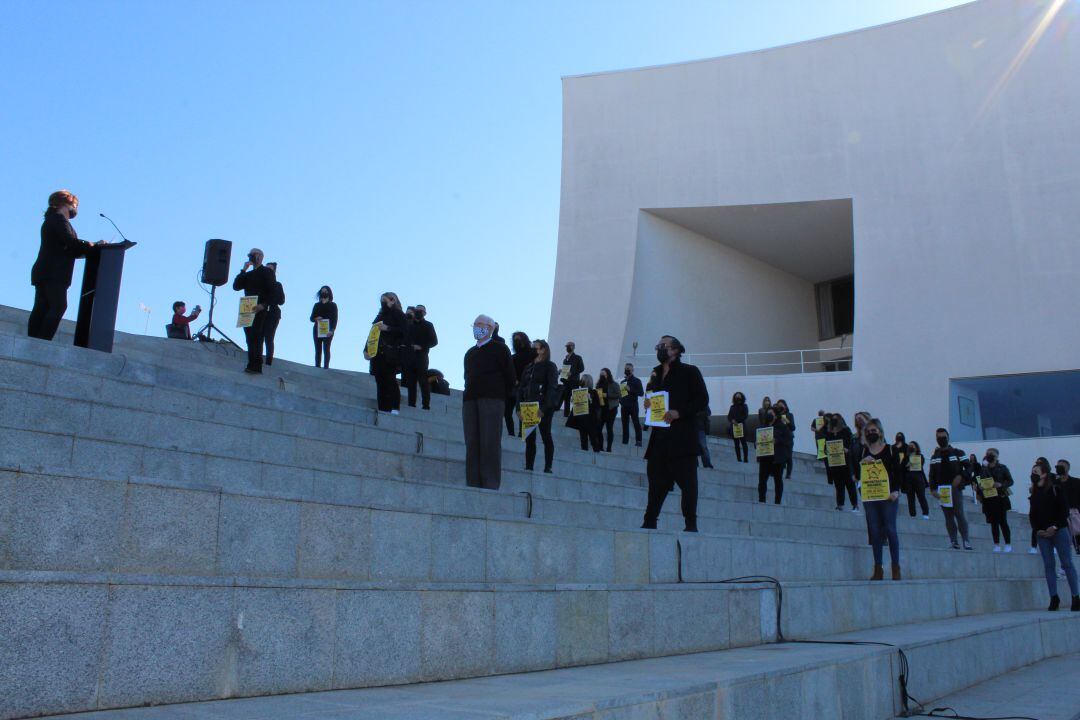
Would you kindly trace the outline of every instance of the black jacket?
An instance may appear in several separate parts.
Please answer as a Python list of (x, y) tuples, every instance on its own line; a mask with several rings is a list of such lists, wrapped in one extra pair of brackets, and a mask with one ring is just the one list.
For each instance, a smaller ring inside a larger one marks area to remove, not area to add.
[(1030, 499), (1029, 519), (1031, 528), (1036, 531), (1045, 530), (1052, 525), (1067, 532), (1068, 515), (1069, 509), (1065, 489), (1054, 483), (1052, 479), (1044, 488), (1033, 487)]
[[(431, 322), (425, 319), (417, 321), (406, 321), (404, 336), (404, 343), (407, 347), (409, 354), (418, 357), (426, 357), (431, 349), (438, 344), (437, 334)], [(414, 344), (423, 348), (418, 351), (413, 348)]]
[(505, 400), (509, 395), (514, 384), (513, 368), (510, 351), (505, 344), (494, 340), (490, 340), (481, 347), (474, 346), (467, 351), (464, 357), (464, 377), (465, 385), (463, 398), (465, 401), (481, 399), (494, 399)]
[(31, 281), (33, 286), (62, 285), (66, 288), (71, 286), (75, 259), (86, 256), (93, 246), (79, 239), (68, 220), (51, 208), (45, 215), (41, 228), (41, 242), (38, 255), (31, 272)]
[(233, 281), (233, 290), (241, 291), (246, 295), (258, 295), (258, 304), (268, 307), (273, 304), (276, 294), (274, 286), (276, 281), (273, 271), (264, 265), (246, 271), (241, 270)]
[(268, 305), (268, 309), (271, 316), (281, 318), (280, 306), (285, 303), (285, 296), (282, 284), (275, 279), (273, 285), (272, 296)]
[(387, 347), (399, 347), (403, 344), (406, 321), (405, 313), (397, 306), (390, 308), (382, 307), (371, 324), (383, 323), (387, 325), (388, 329), (381, 331), (379, 338), (378, 353), (382, 354)]
[[(515, 381), (520, 382), (523, 376), (524, 371), (532, 364), (536, 357), (536, 351), (530, 346), (525, 346), (527, 347), (513, 351), (512, 358), (515, 374)], [(559, 370), (556, 367), (556, 376)]]
[[(977, 478), (983, 478), (988, 477), (992, 478), (994, 482), (1001, 485), (998, 497), (1001, 498), (1008, 494), (1007, 490), (1012, 487), (1014, 483), (1011, 473), (1006, 465), (999, 463), (992, 467), (982, 464), (972, 470)], [(976, 491), (979, 499), (983, 500), (981, 487), (976, 484)]]
[(956, 476), (962, 476), (961, 488), (967, 485), (970, 481), (969, 471), (967, 467), (967, 456), (960, 450), (951, 446), (944, 448), (936, 448), (930, 460), (929, 483), (932, 490), (944, 485), (952, 485)]
[(582, 358), (575, 353), (570, 353), (564, 357), (563, 365), (570, 365), (569, 378), (563, 383), (573, 388), (578, 388), (580, 377), (584, 370), (584, 363)]
[(637, 412), (637, 409), (640, 405), (640, 399), (644, 394), (644, 389), (640, 379), (633, 375), (628, 378), (624, 378), (623, 382), (626, 384), (628, 392), (627, 396), (621, 398), (620, 403), (626, 410), (623, 411), (633, 414)]
[(562, 392), (559, 386), (559, 369), (552, 361), (539, 362), (532, 362), (525, 366), (518, 384), (516, 396), (518, 402), (539, 402), (541, 410), (546, 414), (550, 414), (559, 408), (562, 400)]
[[(889, 483), (890, 493), (896, 492), (900, 492), (901, 479), (900, 475), (898, 458), (895, 453), (892, 446), (886, 445), (882, 451), (876, 455), (870, 452), (868, 447), (862, 445), (860, 464), (863, 458), (871, 458), (875, 460), (881, 460), (885, 466), (889, 479)], [(859, 480), (858, 474), (855, 480)]]
[(757, 458), (759, 463), (778, 465), (785, 465), (791, 461), (793, 449), (793, 433), (790, 426), (779, 422), (772, 424), (774, 443), (774, 454), (771, 456), (760, 456)]
[(696, 456), (701, 453), (694, 416), (708, 408), (709, 396), (702, 375), (696, 366), (682, 363), (679, 358), (670, 362), (667, 377), (663, 376), (663, 366), (654, 367), (655, 380), (651, 381), (653, 391), (667, 391), (669, 395), (669, 410), (676, 410), (680, 416), (667, 428), (654, 427), (650, 429), (648, 446), (644, 455), (645, 459), (654, 458)]
[(1063, 481), (1055, 477), (1055, 481), (1062, 485), (1066, 492), (1066, 496), (1069, 507), (1080, 509), (1080, 478), (1069, 476)]
[[(324, 302), (316, 301), (311, 312), (309, 319), (312, 323), (316, 323), (316, 318), (326, 319), (329, 320), (331, 330), (335, 332), (338, 322), (338, 309), (336, 303), (332, 301)], [(317, 323), (313, 327), (313, 331), (317, 336), (318, 330)]]
[(741, 423), (745, 424), (749, 414), (748, 406), (745, 402), (737, 404), (733, 404), (729, 407), (729, 411), (727, 417), (729, 424)]

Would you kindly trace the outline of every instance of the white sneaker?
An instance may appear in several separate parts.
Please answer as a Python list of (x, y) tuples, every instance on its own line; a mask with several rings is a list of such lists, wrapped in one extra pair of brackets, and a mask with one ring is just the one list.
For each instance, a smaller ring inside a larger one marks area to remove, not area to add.
[(930, 520), (930, 519), (929, 515), (925, 515), (926, 514), (922, 515), (922, 517), (923, 520)]
[(850, 512), (857, 514), (861, 513), (860, 512), (860, 509), (857, 507), (853, 507)]
[(397, 410), (391, 410), (390, 413), (392, 415), (400, 415), (400, 412)]
[(1012, 547), (1009, 543), (1004, 546), (1004, 553), (1011, 553), (1012, 551)]
[(992, 552), (997, 553), (1001, 553), (1002, 551), (1000, 546), (996, 544), (995, 544), (993, 548)]
[(1039, 550), (1036, 548), (1030, 548), (1028, 552), (1028, 554), (1038, 554)]

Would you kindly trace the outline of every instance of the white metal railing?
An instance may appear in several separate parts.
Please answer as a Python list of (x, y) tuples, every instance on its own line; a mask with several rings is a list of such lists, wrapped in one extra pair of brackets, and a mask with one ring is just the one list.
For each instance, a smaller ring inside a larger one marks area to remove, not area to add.
[[(704, 376), (742, 376), (815, 373), (845, 371), (851, 370), (854, 347), (850, 346), (839, 348), (819, 348), (790, 350), (720, 353), (687, 353), (682, 360), (697, 366)], [(626, 356), (628, 362), (645, 365), (656, 362), (655, 354), (634, 354)]]

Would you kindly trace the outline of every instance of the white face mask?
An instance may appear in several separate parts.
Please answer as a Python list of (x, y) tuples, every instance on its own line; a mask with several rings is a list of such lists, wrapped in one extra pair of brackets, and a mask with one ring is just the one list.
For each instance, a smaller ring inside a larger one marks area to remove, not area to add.
[(485, 327), (481, 326), (474, 326), (473, 331), (474, 339), (478, 341), (482, 340), (487, 335), (487, 331)]

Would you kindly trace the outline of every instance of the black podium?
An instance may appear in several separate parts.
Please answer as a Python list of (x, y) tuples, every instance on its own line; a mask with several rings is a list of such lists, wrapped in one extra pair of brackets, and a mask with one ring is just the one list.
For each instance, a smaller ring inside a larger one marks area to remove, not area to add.
[(137, 243), (126, 240), (122, 242), (92, 247), (86, 257), (73, 345), (111, 353), (113, 347), (116, 318), (125, 252)]

